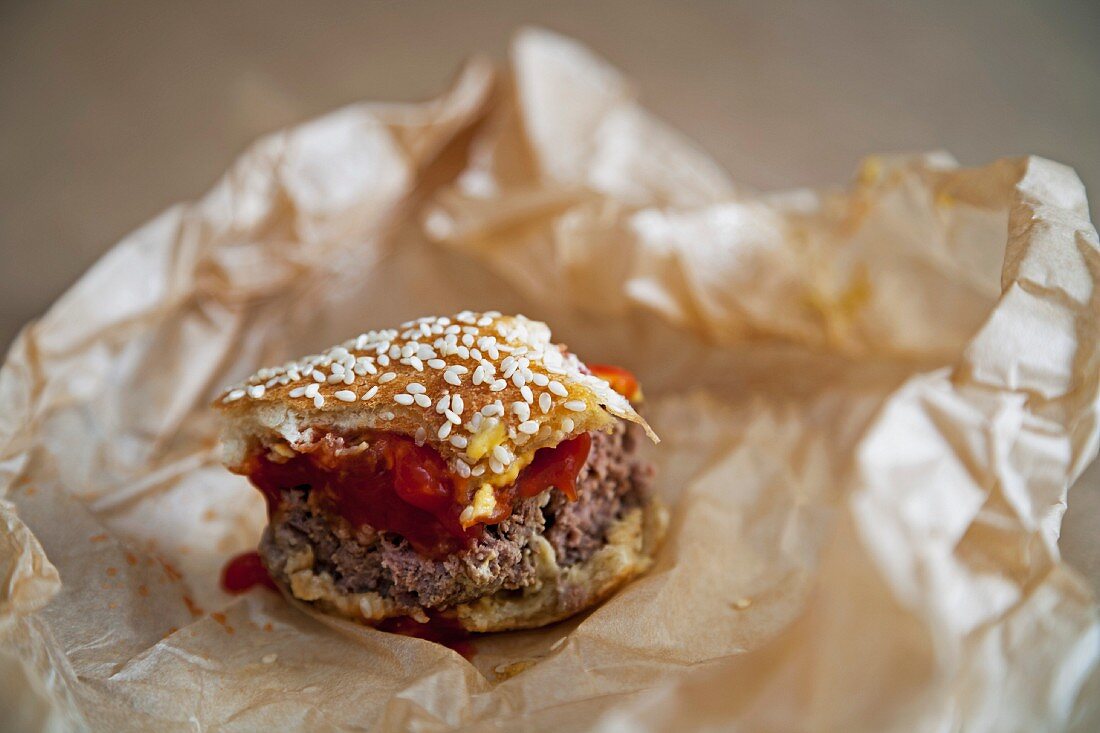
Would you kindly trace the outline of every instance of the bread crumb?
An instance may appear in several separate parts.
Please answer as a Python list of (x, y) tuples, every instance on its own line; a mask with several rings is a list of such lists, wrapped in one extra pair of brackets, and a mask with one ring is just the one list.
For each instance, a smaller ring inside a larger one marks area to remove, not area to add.
[(261, 661), (265, 664), (270, 664), (274, 663), (277, 659), (277, 654), (267, 654), (262, 657)]
[(752, 603), (751, 599), (746, 597), (742, 597), (734, 602), (732, 605), (736, 610), (743, 610), (749, 607)]

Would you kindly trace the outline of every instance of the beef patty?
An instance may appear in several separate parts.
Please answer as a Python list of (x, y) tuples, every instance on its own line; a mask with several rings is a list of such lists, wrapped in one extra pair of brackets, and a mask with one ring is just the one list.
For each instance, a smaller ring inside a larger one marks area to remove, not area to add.
[(651, 466), (636, 454), (642, 433), (638, 426), (623, 422), (611, 433), (593, 432), (590, 454), (576, 481), (578, 499), (572, 503), (556, 488), (517, 503), (509, 519), (486, 527), (481, 537), (467, 550), (439, 560), (418, 555), (401, 536), (364, 527), (355, 531), (343, 521), (314, 513), (306, 501), (307, 493), (302, 488), (284, 489), (280, 512), (265, 532), (259, 550), (267, 566), (280, 578), (288, 556), (312, 548), (315, 573), (328, 573), (339, 589), (347, 593), (376, 592), (404, 607), (444, 608), (504, 590), (519, 590), (536, 582), (536, 570), (531, 538), (542, 534), (554, 550), (559, 567), (567, 567), (586, 560), (606, 542), (607, 528), (627, 510), (644, 504), (653, 472)]

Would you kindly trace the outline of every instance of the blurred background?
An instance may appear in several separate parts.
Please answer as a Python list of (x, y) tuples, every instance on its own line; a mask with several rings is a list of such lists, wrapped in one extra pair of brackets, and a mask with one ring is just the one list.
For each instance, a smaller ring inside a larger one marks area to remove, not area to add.
[[(643, 104), (693, 139), (741, 182), (762, 189), (844, 183), (867, 153), (946, 149), (968, 165), (1031, 152), (1075, 166), (1090, 190), (1094, 212), (1100, 201), (1100, 2), (932, 1), (918, 3), (822, 2), (617, 1), (331, 2), (69, 2), (0, 0), (0, 346), (4, 351), (23, 323), (42, 312), (115, 241), (174, 202), (200, 196), (248, 143), (263, 134), (358, 100), (418, 100), (440, 92), (465, 56), (481, 51), (504, 61), (511, 32), (523, 24), (542, 25), (584, 41), (636, 82)], [(1094, 466), (1075, 493), (1062, 541), (1066, 555), (1100, 587), (1100, 547), (1093, 534), (1100, 508), (1100, 470)]]

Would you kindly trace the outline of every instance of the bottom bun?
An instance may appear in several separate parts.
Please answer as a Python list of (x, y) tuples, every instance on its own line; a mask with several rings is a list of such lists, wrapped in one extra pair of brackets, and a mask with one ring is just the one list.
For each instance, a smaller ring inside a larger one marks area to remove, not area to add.
[[(431, 611), (432, 615), (452, 618), (469, 632), (490, 632), (537, 628), (564, 619), (602, 602), (628, 581), (649, 569), (668, 524), (668, 512), (657, 500), (650, 500), (644, 506), (628, 510), (607, 529), (607, 542), (586, 560), (564, 568), (559, 567), (552, 545), (540, 535), (531, 539), (537, 570), (537, 582), (520, 590), (505, 590), (445, 609)], [(285, 557), (281, 567), (267, 568), (283, 592), (326, 613), (372, 626), (388, 618), (418, 614), (399, 607), (394, 601), (375, 592), (347, 593), (337, 588), (330, 575), (313, 571), (314, 562), (312, 550), (308, 547)], [(421, 608), (418, 620), (427, 621), (429, 611)]]

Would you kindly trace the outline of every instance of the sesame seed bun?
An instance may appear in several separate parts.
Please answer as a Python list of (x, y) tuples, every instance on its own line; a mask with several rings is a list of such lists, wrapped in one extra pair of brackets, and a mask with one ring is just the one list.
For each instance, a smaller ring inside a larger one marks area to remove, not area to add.
[[(617, 417), (641, 425), (655, 443), (658, 438), (625, 397), (614, 391), (606, 381), (590, 374), (577, 357), (551, 341), (547, 325), (524, 317), (466, 313), (449, 318), (424, 318), (404, 324), (401, 330), (372, 331), (323, 352), (276, 368), (262, 369), (243, 383), (227, 389), (214, 404), (223, 414), (222, 450), (224, 463), (233, 470), (242, 470), (250, 454), (280, 443), (295, 449), (311, 440), (310, 430), (353, 434), (365, 430), (381, 430), (414, 437), (435, 449), (460, 476), (472, 471), (494, 484), (506, 484), (537, 450), (592, 430), (611, 430)], [(500, 469), (492, 461), (503, 456)]]

